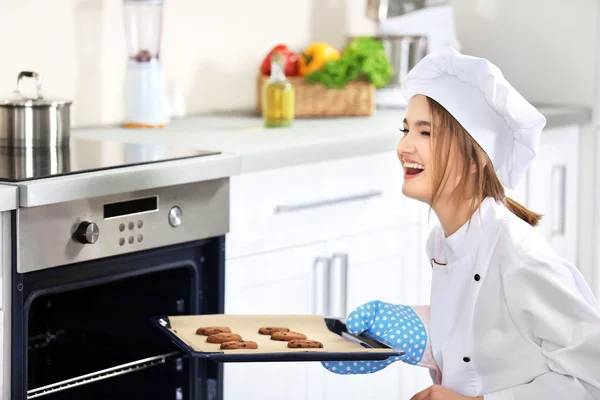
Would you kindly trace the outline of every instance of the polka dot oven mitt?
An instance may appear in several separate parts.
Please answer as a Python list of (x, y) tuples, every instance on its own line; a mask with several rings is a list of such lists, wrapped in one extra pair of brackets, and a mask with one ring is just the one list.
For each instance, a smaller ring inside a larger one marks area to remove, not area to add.
[(358, 307), (349, 315), (346, 321), (346, 328), (351, 334), (356, 335), (362, 334), (367, 337), (383, 343), (396, 350), (403, 350), (405, 355), (391, 357), (385, 360), (365, 361), (354, 361), (322, 362), (323, 366), (329, 371), (339, 374), (363, 374), (372, 373), (383, 369), (394, 362), (401, 361), (413, 365), (417, 365), (429, 368), (439, 373), (439, 369), (432, 356), (428, 333), (429, 313), (429, 306), (417, 306), (395, 305), (376, 300)]

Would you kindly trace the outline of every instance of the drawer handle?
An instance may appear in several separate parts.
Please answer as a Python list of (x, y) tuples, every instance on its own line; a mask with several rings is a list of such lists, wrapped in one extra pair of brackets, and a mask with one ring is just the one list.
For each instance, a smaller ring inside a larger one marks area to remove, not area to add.
[(329, 316), (343, 320), (346, 318), (347, 308), (348, 271), (348, 253), (337, 253), (333, 255), (330, 270), (329, 285)]
[[(564, 235), (566, 230), (566, 215), (565, 217), (566, 209), (566, 166), (562, 165), (554, 165), (552, 171), (552, 182), (554, 186), (554, 205), (554, 216), (557, 217), (553, 221), (552, 236), (559, 235)], [(558, 220), (558, 226), (556, 225)]]
[(275, 207), (274, 212), (276, 214), (291, 212), (334, 205), (344, 203), (358, 201), (381, 196), (383, 192), (379, 191), (368, 191), (368, 192), (342, 197), (298, 204), (294, 205), (279, 205)]
[(313, 266), (313, 292), (314, 296), (313, 309), (313, 313), (316, 314), (326, 316), (329, 314), (329, 299), (328, 292), (331, 263), (331, 258), (319, 257), (315, 259)]

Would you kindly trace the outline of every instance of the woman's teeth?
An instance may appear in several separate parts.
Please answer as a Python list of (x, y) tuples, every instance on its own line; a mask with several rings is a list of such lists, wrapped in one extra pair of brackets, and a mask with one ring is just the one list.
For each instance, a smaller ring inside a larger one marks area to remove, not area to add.
[(424, 170), (424, 166), (416, 163), (413, 163), (405, 162), (404, 165), (405, 168), (409, 168), (418, 169)]

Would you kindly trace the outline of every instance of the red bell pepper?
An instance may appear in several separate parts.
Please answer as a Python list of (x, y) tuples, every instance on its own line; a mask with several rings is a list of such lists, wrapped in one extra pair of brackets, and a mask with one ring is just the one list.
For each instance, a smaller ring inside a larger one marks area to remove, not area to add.
[(292, 51), (285, 45), (280, 44), (271, 49), (271, 50), (264, 59), (261, 65), (261, 73), (264, 75), (270, 75), (271, 71), (271, 57), (274, 52), (281, 51), (285, 56), (285, 67), (284, 72), (286, 76), (299, 76), (299, 63), (298, 54)]

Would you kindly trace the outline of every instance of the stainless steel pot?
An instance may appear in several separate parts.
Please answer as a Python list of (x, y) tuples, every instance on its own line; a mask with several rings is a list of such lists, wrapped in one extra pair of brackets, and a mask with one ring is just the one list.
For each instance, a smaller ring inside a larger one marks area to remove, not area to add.
[(426, 36), (393, 36), (376, 36), (376, 38), (382, 41), (389, 60), (393, 66), (394, 74), (390, 82), (386, 87), (391, 87), (400, 86), (408, 72), (422, 59), (427, 55), (428, 43)]
[(448, 4), (448, 0), (367, 0), (365, 15), (369, 18), (376, 21), (381, 21), (410, 13), (425, 8), (433, 7)]
[[(24, 71), (19, 73), (17, 81), (17, 89), (10, 98), (0, 100), (0, 147), (32, 148), (51, 148), (68, 146), (70, 135), (70, 109), (71, 101), (45, 99), (42, 95), (42, 79), (39, 74), (29, 71)], [(23, 78), (34, 78), (36, 82), (36, 97), (27, 97), (22, 92), (22, 82)]]
[(51, 175), (66, 173), (71, 172), (71, 149), (68, 145), (63, 147), (43, 148), (0, 147), (0, 176), (14, 180), (30, 179), (38, 177), (47, 177)]

